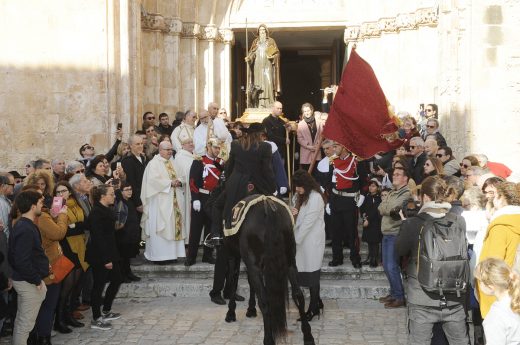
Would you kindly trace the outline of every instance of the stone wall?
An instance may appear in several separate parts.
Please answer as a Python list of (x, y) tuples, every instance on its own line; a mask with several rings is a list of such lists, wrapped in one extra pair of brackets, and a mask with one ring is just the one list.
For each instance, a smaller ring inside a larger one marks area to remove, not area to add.
[(94, 0), (81, 2), (62, 0), (43, 2), (37, 0), (1, 1), (0, 41), (5, 48), (0, 57), (0, 164), (1, 169), (17, 169), (21, 171), (27, 161), (36, 157), (52, 159), (58, 157), (75, 160), (79, 155), (78, 148), (88, 141), (102, 153), (114, 138), (116, 122), (122, 122), (127, 130), (133, 125), (129, 113), (135, 111), (134, 94), (138, 91), (129, 72), (132, 62), (136, 55), (131, 53), (132, 46), (128, 39), (130, 23), (135, 16), (132, 5), (125, 1)]
[(512, 0), (488, 0), (474, 2), (473, 6), (467, 6), (470, 18), (468, 25), (471, 31), (470, 39), (471, 43), (468, 56), (470, 94), (467, 102), (470, 116), (466, 121), (468, 127), (466, 141), (471, 149), (469, 151), (486, 153), (492, 161), (506, 162), (514, 171), (520, 171), (520, 103), (520, 42), (518, 38), (518, 31), (520, 27), (520, 2)]
[(229, 109), (231, 100), (231, 47), (234, 41), (234, 30), (244, 29), (246, 17), (250, 28), (263, 22), (278, 30), (314, 30), (326, 27), (345, 28), (345, 39), (351, 46), (356, 41), (358, 51), (373, 67), (389, 100), (397, 109), (415, 113), (419, 103), (439, 103), (443, 131), (459, 157), (471, 152), (486, 152), (492, 160), (505, 162), (520, 172), (519, 154), (520, 104), (519, 100), (520, 50), (516, 32), (520, 24), (520, 2), (513, 0), (414, 0), (379, 1), (331, 0), (316, 1), (300, 0), (101, 0), (80, 1), (55, 0), (50, 3), (37, 0), (0, 1), (0, 40), (5, 48), (0, 59), (0, 169), (21, 169), (27, 160), (37, 157), (52, 158), (56, 157), (77, 158), (80, 144), (88, 142), (104, 153), (112, 141), (116, 123), (123, 122), (125, 137), (139, 127), (143, 111), (168, 112), (173, 120), (174, 111), (190, 109), (200, 111), (212, 100)]

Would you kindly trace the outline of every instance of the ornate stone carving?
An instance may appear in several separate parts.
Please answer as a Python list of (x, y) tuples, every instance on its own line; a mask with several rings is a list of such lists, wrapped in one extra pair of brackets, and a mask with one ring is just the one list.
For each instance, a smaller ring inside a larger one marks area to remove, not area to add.
[(438, 22), (438, 12), (437, 8), (422, 8), (424, 9), (419, 9), (415, 12), (416, 18), (416, 24), (419, 26), (436, 26)]
[(422, 26), (438, 26), (438, 7), (431, 7), (429, 8), (422, 8), (410, 13), (404, 13), (398, 14), (394, 17), (389, 17), (381, 18), (377, 21), (364, 22), (359, 25), (346, 26), (344, 33), (344, 39), (345, 43), (371, 38), (375, 38), (380, 37), (382, 33), (397, 33), (403, 30), (415, 30)]
[(200, 25), (196, 23), (192, 22), (184, 22), (186, 23), (182, 23), (182, 26), (181, 37), (190, 38), (196, 38), (200, 37)]
[(397, 26), (396, 19), (397, 18), (394, 17), (390, 18), (381, 18), (378, 23), (381, 30), (381, 31), (389, 33), (395, 33), (398, 31)]
[(344, 39), (345, 43), (350, 42), (356, 42), (360, 37), (360, 26), (349, 26), (345, 28), (344, 35)]
[(219, 36), (218, 40), (226, 44), (234, 44), (234, 32), (230, 29), (219, 29), (218, 32)]
[(402, 31), (405, 30), (413, 30), (417, 28), (415, 20), (415, 14), (413, 13), (408, 13), (404, 14), (398, 14), (396, 18), (396, 23), (398, 30)]
[(141, 18), (141, 26), (143, 30), (150, 31), (158, 31), (167, 32), (168, 30), (165, 19), (161, 14), (155, 13), (144, 13)]
[(381, 35), (381, 30), (379, 25), (378, 22), (365, 22), (361, 25), (360, 30), (360, 35), (366, 38), (375, 37), (380, 37)]
[(214, 25), (209, 25), (201, 27), (200, 34), (201, 34), (200, 38), (203, 40), (208, 40), (212, 41), (217, 39), (218, 33), (218, 28)]
[(178, 18), (166, 18), (165, 20), (167, 27), (168, 33), (174, 35), (179, 35), (182, 31), (183, 22)]

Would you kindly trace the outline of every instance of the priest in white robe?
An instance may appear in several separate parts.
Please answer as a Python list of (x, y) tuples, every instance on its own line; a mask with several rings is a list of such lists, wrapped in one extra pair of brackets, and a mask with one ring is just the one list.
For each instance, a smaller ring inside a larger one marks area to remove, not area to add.
[(191, 219), (191, 194), (189, 180), (190, 168), (195, 157), (193, 153), (194, 145), (192, 138), (187, 138), (181, 142), (182, 147), (176, 154), (174, 161), (174, 168), (177, 173), (177, 177), (182, 183), (181, 191), (178, 196), (179, 204), (183, 221), (182, 229), (186, 245), (189, 241)]
[(194, 128), (197, 114), (193, 110), (188, 110), (185, 114), (182, 123), (173, 130), (171, 137), (172, 144), (175, 152), (179, 152), (182, 148), (182, 142), (188, 139), (193, 139), (195, 127)]
[(171, 143), (164, 141), (159, 144), (159, 153), (148, 164), (144, 173), (141, 194), (141, 199), (143, 203), (143, 215), (141, 221), (141, 225), (146, 246), (144, 254), (147, 260), (158, 262), (177, 259), (179, 257), (185, 257), (185, 247), (184, 243), (185, 235), (182, 228), (183, 221), (181, 209), (179, 203), (179, 197), (182, 193), (183, 182), (178, 176), (171, 158), (173, 151)]
[(208, 138), (215, 138), (219, 140), (221, 149), (221, 152), (219, 157), (227, 161), (229, 157), (229, 153), (232, 141), (232, 137), (223, 120), (219, 118), (212, 119), (208, 111), (202, 111), (199, 115), (199, 120), (200, 124), (197, 127), (194, 132), (195, 154), (199, 156), (202, 156), (206, 154), (206, 147)]

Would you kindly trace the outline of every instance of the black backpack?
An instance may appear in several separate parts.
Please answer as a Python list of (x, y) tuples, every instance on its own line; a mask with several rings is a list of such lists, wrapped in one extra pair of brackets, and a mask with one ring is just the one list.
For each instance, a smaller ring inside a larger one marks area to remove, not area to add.
[(465, 228), (460, 226), (458, 220), (460, 216), (450, 213), (441, 218), (434, 218), (424, 213), (417, 216), (425, 221), (420, 231), (417, 264), (417, 278), (419, 283), (426, 292), (437, 294), (441, 297), (441, 306), (443, 306), (442, 300), (446, 301), (445, 294), (456, 294), (458, 298), (466, 291), (469, 281), (470, 274), (469, 261)]

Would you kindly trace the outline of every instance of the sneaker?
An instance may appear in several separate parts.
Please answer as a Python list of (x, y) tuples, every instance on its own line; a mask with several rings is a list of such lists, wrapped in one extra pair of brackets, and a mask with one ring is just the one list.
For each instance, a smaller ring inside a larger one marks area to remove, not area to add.
[(92, 319), (91, 325), (91, 329), (109, 330), (113, 329), (112, 328), (110, 323), (105, 321), (102, 317), (97, 318), (99, 319), (93, 320)]
[(121, 315), (120, 313), (115, 313), (108, 311), (107, 312), (103, 311), (102, 313), (102, 317), (104, 321), (108, 321), (120, 319)]

